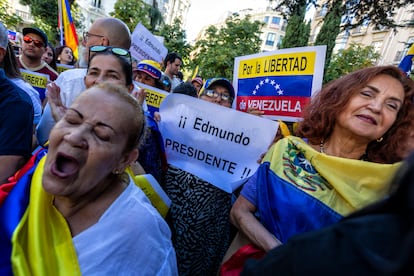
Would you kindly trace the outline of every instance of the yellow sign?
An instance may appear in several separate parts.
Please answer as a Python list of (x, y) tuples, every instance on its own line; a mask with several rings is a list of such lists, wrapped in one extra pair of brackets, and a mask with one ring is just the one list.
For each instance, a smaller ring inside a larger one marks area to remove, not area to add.
[(57, 65), (56, 63), (57, 69), (58, 74), (60, 74), (60, 73), (69, 69), (73, 69), (75, 67), (72, 65), (67, 65), (58, 63)]
[(159, 108), (160, 105), (166, 96), (165, 94), (159, 93), (153, 90), (150, 90), (146, 89), (146, 101), (147, 105), (150, 105), (154, 107)]
[(21, 70), (22, 77), (33, 86), (36, 87), (42, 88), (46, 88), (48, 81), (48, 75), (31, 72), (25, 70)]
[(268, 76), (276, 76), (299, 75), (313, 75), (315, 68), (316, 52), (299, 52), (297, 53), (279, 54), (271, 56), (264, 56), (247, 60), (241, 60), (238, 69), (238, 79), (246, 78), (250, 78)]

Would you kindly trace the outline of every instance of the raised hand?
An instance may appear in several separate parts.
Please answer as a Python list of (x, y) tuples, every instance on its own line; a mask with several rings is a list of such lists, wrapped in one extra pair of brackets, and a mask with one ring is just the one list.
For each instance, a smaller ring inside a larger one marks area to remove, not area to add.
[(47, 85), (47, 91), (46, 95), (47, 95), (48, 102), (50, 106), (52, 114), (53, 117), (56, 122), (60, 120), (64, 115), (66, 113), (67, 107), (63, 105), (60, 95), (60, 88), (53, 82)]

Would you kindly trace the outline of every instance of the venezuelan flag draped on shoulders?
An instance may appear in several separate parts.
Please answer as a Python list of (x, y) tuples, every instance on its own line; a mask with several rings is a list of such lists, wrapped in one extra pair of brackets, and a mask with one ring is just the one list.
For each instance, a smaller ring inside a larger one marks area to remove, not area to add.
[[(53, 204), (53, 196), (45, 192), (42, 185), (42, 178), (47, 149), (41, 149), (36, 152), (25, 166), (9, 179), (9, 182), (0, 186), (0, 275), (81, 275), (79, 264), (70, 229), (65, 219)], [(129, 167), (126, 171), (134, 181), (135, 185), (141, 188), (150, 200), (153, 205), (164, 218), (167, 214), (171, 202), (151, 175), (134, 175)]]
[(260, 216), (260, 222), (284, 244), (293, 235), (317, 229), (334, 223), (354, 211), (385, 197), (389, 190), (389, 182), (401, 163), (391, 164), (381, 164), (358, 160), (335, 157), (320, 153), (316, 151), (299, 137), (289, 136), (275, 143), (265, 156), (257, 172), (257, 206)]
[(402, 59), (398, 67), (402, 70), (407, 73), (408, 77), (409, 76), (411, 72), (412, 64), (414, 56), (414, 42), (409, 49), (406, 56)]
[(15, 177), (16, 183), (0, 206), (0, 260), (0, 275), (81, 275), (76, 253), (69, 228), (64, 218), (52, 204), (53, 197), (45, 192), (42, 187), (41, 181), (45, 159), (46, 150), (39, 150)]

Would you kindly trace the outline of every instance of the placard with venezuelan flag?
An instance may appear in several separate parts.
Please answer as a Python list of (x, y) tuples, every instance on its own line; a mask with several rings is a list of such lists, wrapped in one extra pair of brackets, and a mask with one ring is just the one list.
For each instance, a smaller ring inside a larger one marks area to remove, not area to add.
[(326, 46), (316, 46), (312, 47), (306, 47), (285, 49), (245, 56), (235, 58), (234, 80), (233, 82), (236, 93), (235, 109), (246, 112), (249, 109), (254, 108), (263, 111), (265, 116), (271, 119), (295, 122), (300, 120), (304, 106), (309, 102), (312, 95), (322, 88), (322, 82), (326, 50)]
[(61, 35), (60, 36), (60, 41), (61, 45), (65, 45), (71, 48), (73, 52), (74, 57), (78, 60), (78, 39), (73, 19), (71, 15), (70, 6), (68, 0), (58, 0), (59, 13), (58, 14), (58, 26), (60, 30)]

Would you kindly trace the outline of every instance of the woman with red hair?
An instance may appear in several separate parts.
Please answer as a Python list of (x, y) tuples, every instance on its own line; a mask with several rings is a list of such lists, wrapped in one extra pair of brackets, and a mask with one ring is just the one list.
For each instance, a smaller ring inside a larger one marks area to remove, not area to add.
[(284, 243), (291, 237), (297, 234), (318, 229), (334, 223), (350, 213), (387, 196), (389, 189), (388, 182), (400, 165), (400, 161), (408, 154), (414, 118), (413, 102), (414, 82), (403, 74), (396, 66), (381, 66), (358, 70), (326, 85), (312, 100), (304, 112), (296, 133), (298, 137), (289, 136), (276, 142), (267, 153), (256, 173), (249, 180), (243, 188), (231, 211), (231, 221), (239, 230), (256, 248), (266, 252)]

